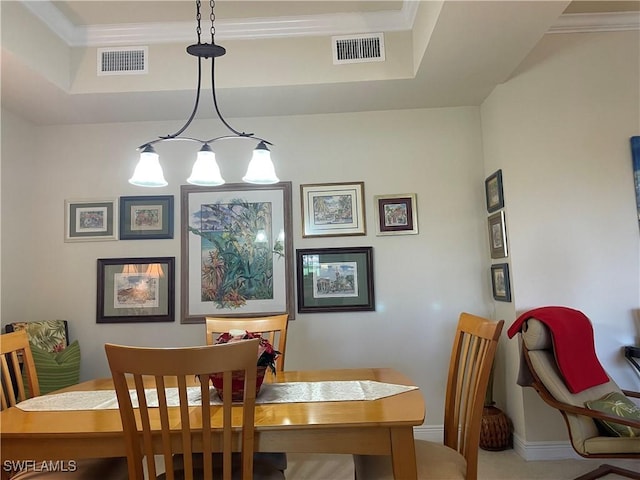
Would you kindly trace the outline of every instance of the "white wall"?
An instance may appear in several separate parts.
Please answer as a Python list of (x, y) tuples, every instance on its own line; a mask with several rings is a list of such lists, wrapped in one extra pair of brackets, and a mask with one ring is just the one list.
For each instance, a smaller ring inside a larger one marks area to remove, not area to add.
[[(640, 389), (640, 379), (622, 356), (622, 346), (636, 343), (640, 334), (640, 238), (636, 213), (629, 138), (640, 133), (640, 34), (627, 32), (560, 35), (546, 35), (511, 79), (496, 89), (481, 108), (486, 176), (501, 167), (503, 172), (505, 203), (514, 303), (497, 307), (502, 314), (515, 316), (531, 308), (546, 305), (564, 305), (581, 310), (593, 321), (597, 354), (605, 368), (623, 388)], [(516, 433), (526, 442), (567, 439), (560, 415), (544, 405), (532, 389), (507, 388), (507, 409), (514, 422)], [(515, 384), (518, 364), (518, 343), (503, 338), (503, 360), (506, 364), (506, 386)]]
[[(290, 327), (286, 368), (291, 369), (389, 366), (401, 370), (422, 387), (429, 410), (426, 424), (442, 425), (444, 389), (452, 336), (460, 312), (464, 310), (486, 316), (490, 308), (486, 233), (483, 215), (484, 201), (479, 108), (460, 108), (233, 120), (237, 128), (254, 132), (276, 143), (272, 153), (280, 178), (293, 182), (294, 248), (353, 246), (374, 246), (376, 312), (297, 314)], [(11, 154), (3, 158), (2, 230), (7, 238), (2, 251), (2, 322), (59, 318), (70, 320), (71, 337), (79, 339), (83, 354), (82, 379), (109, 375), (102, 346), (106, 342), (143, 345), (184, 345), (204, 343), (204, 325), (160, 324), (96, 324), (96, 258), (176, 256), (178, 271), (180, 253), (179, 186), (188, 175), (194, 153), (188, 144), (158, 145), (169, 187), (149, 190), (127, 184), (137, 159), (135, 148), (145, 141), (177, 129), (182, 122), (59, 126), (33, 128), (12, 119), (3, 129), (3, 143)], [(64, 243), (64, 199), (173, 194), (176, 200), (176, 236), (171, 240)], [(367, 236), (302, 239), (299, 184), (364, 180)], [(373, 221), (373, 195), (416, 192), (418, 201), (419, 235), (376, 237)], [(240, 144), (232, 141), (218, 160), (228, 182), (238, 182), (248, 162), (224, 157)], [(218, 122), (197, 122), (192, 128), (193, 136), (214, 137)], [(10, 129), (22, 131), (24, 135), (5, 135)], [(24, 158), (25, 142), (34, 154)], [(248, 155), (254, 144), (243, 145)], [(175, 292), (178, 312), (180, 294)]]

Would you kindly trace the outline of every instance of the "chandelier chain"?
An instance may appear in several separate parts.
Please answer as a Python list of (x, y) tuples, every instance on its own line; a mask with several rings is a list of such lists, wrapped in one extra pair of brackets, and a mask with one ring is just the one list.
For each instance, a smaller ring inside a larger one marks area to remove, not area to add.
[(215, 8), (215, 0), (210, 0), (210, 17), (211, 25), (210, 29), (211, 37), (211, 41), (212, 45), (214, 43), (215, 29), (214, 23), (215, 19), (214, 6)]
[(200, 13), (201, 2), (202, 1), (198, 0), (196, 2), (196, 14), (197, 26), (196, 31), (198, 40), (198, 44), (201, 44), (201, 11)]

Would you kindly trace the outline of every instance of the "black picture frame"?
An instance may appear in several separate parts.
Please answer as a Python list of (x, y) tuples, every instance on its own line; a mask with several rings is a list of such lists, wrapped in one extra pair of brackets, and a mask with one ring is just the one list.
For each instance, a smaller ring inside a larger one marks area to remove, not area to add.
[(174, 235), (174, 198), (171, 194), (164, 196), (120, 196), (120, 240), (172, 239)]
[(344, 248), (322, 248), (300, 249), (296, 250), (297, 268), (297, 287), (298, 313), (368, 311), (375, 311), (373, 263), (373, 247), (346, 247)]
[(500, 211), (488, 217), (488, 229), (490, 250), (492, 259), (504, 258), (508, 256), (507, 238), (505, 216), (504, 211)]
[(397, 235), (418, 234), (417, 211), (417, 196), (413, 193), (409, 194), (400, 194), (378, 195), (374, 196), (374, 201), (375, 205), (374, 212), (376, 223), (376, 236)]
[(507, 302), (511, 302), (511, 294), (509, 270), (509, 265), (505, 263), (491, 265), (491, 277), (493, 298), (498, 301)]
[(503, 190), (502, 173), (501, 169), (493, 173), (493, 174), (486, 178), (485, 183), (485, 191), (487, 212), (490, 213), (494, 212), (504, 207), (504, 199)]
[(168, 322), (173, 322), (175, 318), (175, 257), (148, 257), (144, 258), (110, 258), (97, 260), (97, 306), (96, 323)]

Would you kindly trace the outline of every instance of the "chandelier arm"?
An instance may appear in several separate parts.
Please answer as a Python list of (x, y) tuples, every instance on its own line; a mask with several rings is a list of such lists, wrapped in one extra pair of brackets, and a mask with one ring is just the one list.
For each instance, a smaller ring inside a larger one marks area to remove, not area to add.
[(201, 85), (202, 69), (201, 64), (202, 60), (201, 57), (198, 57), (198, 77), (196, 97), (194, 107), (192, 112), (190, 116), (186, 122), (183, 127), (173, 134), (170, 134), (165, 137), (160, 138), (172, 138), (177, 137), (187, 129), (193, 120), (198, 109), (201, 89)]
[(228, 135), (216, 137), (202, 141), (202, 143), (209, 144), (213, 143), (219, 140), (236, 139), (248, 139), (257, 140), (265, 143), (273, 147), (273, 143), (265, 139), (258, 137), (253, 134), (243, 134), (241, 135)]
[(167, 136), (163, 136), (158, 138), (151, 141), (145, 143), (138, 147), (137, 150), (143, 150), (147, 147), (165, 141), (188, 141), (202, 144), (203, 145), (209, 142), (203, 140), (191, 137)]
[(217, 114), (221, 122), (232, 132), (236, 135), (240, 137), (249, 137), (253, 136), (253, 133), (240, 132), (240, 131), (234, 129), (223, 117), (219, 109), (217, 102), (215, 82), (215, 57), (212, 57), (211, 72), (212, 94), (214, 107)]

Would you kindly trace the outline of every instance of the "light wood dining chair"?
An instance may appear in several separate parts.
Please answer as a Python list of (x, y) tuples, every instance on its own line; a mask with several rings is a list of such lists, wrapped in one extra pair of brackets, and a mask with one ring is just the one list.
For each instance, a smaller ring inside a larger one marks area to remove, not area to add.
[[(253, 333), (260, 333), (280, 354), (276, 360), (275, 365), (277, 371), (283, 371), (286, 347), (288, 320), (288, 314), (260, 317), (206, 317), (206, 344), (213, 345), (219, 335), (233, 329), (244, 330)], [(281, 452), (257, 452), (254, 457), (255, 461), (267, 462), (277, 469), (283, 472), (286, 470), (288, 462), (286, 454)]]
[(276, 360), (276, 370), (281, 372), (284, 368), (284, 364), (286, 349), (288, 318), (288, 314), (277, 315), (261, 317), (231, 317), (227, 318), (217, 317), (206, 317), (206, 341), (208, 345), (213, 345), (219, 334), (227, 332), (232, 329), (245, 330), (251, 333), (261, 333), (280, 354)]
[[(494, 321), (466, 313), (461, 313), (453, 343), (450, 361), (444, 411), (444, 440), (443, 444), (428, 441), (416, 440), (415, 444), (418, 479), (449, 480), (454, 479), (477, 480), (477, 464), (483, 406), (491, 369), (504, 321)], [(389, 456), (354, 455), (355, 471), (357, 480), (393, 479), (391, 460)]]
[[(29, 398), (40, 395), (39, 385), (34, 362), (26, 331), (17, 331), (12, 333), (2, 334), (0, 338), (0, 360), (1, 380), (0, 384), (1, 400), (1, 409), (3, 410)], [(25, 380), (28, 388), (25, 390)], [(23, 366), (21, 371), (21, 362)]]
[[(267, 465), (254, 463), (254, 426), (255, 388), (244, 388), (244, 402), (240, 405), (232, 406), (231, 393), (231, 371), (244, 371), (245, 387), (256, 383), (256, 363), (259, 339), (255, 339), (223, 345), (175, 348), (143, 348), (106, 344), (105, 348), (116, 391), (124, 433), (131, 480), (142, 480), (144, 459), (150, 478), (183, 479), (203, 478), (212, 479), (214, 474), (220, 474), (224, 480), (235, 478), (250, 479), (285, 479), (283, 474)], [(209, 373), (224, 372), (223, 406), (210, 406)], [(158, 476), (154, 459), (154, 455), (163, 455), (166, 473)], [(166, 388), (177, 387), (178, 406), (170, 406)], [(150, 389), (158, 400), (158, 409), (149, 405), (144, 388)], [(134, 409), (129, 391), (130, 386), (135, 386), (139, 407)], [(193, 389), (188, 389), (196, 375), (206, 379)], [(224, 426), (219, 433), (211, 425), (219, 422)], [(197, 407), (189, 406), (188, 397), (196, 398)], [(144, 378), (154, 381), (145, 385)], [(239, 450), (241, 455), (231, 456)], [(127, 378), (132, 376), (130, 385)], [(223, 455), (214, 455), (220, 451)]]
[[(27, 332), (22, 330), (0, 335), (0, 375), (1, 405), (2, 409), (13, 407), (20, 402), (40, 395), (39, 383)], [(2, 467), (2, 479), (11, 478), (11, 480), (48, 480), (63, 479), (76, 480), (81, 479), (92, 480), (96, 478), (109, 479), (128, 479), (126, 458), (88, 459), (75, 460), (72, 457), (65, 467), (59, 471), (47, 471), (35, 465), (28, 469), (11, 471)]]

